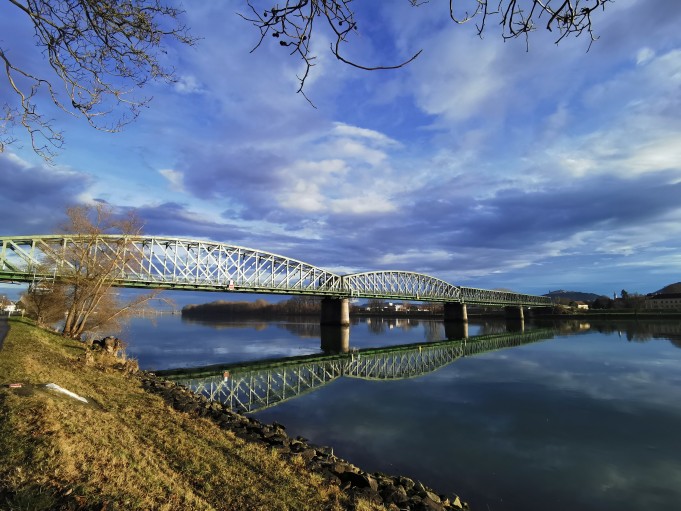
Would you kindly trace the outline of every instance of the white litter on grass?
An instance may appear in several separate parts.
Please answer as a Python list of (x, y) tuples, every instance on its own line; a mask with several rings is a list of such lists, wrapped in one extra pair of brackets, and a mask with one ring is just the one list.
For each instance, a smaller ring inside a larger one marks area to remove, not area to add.
[(56, 384), (52, 383), (49, 383), (44, 386), (47, 388), (68, 395), (68, 396), (88, 404), (88, 402), (86, 399)]

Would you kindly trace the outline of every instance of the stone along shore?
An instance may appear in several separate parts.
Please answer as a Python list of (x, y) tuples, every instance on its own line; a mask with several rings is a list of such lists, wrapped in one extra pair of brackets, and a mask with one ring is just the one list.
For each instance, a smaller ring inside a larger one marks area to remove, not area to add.
[(436, 492), (419, 482), (403, 476), (392, 476), (377, 472), (370, 474), (346, 461), (334, 456), (332, 448), (313, 445), (302, 437), (291, 438), (287, 434), (283, 425), (276, 423), (269, 425), (234, 412), (221, 403), (208, 401), (210, 400), (170, 381), (164, 380), (151, 373), (140, 373), (142, 384), (147, 391), (160, 395), (171, 406), (177, 410), (200, 417), (211, 419), (223, 429), (231, 431), (244, 441), (261, 443), (278, 451), (283, 458), (299, 457), (304, 461), (308, 469), (321, 475), (332, 484), (338, 485), (350, 497), (361, 496), (394, 511), (440, 511), (468, 509), (468, 505), (455, 496), (449, 498)]

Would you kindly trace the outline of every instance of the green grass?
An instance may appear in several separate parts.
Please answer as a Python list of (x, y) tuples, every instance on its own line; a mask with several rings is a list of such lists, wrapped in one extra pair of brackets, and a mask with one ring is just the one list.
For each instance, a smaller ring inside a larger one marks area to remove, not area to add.
[[(102, 361), (85, 363), (85, 345), (70, 341), (21, 321), (10, 321), (10, 330), (0, 357), (0, 510), (88, 509), (133, 510), (340, 510), (349, 507), (345, 497), (337, 487), (326, 484), (320, 475), (307, 471), (302, 461), (282, 459), (277, 453), (259, 444), (246, 443), (208, 420), (196, 418), (172, 409), (157, 396), (145, 392), (135, 376), (116, 369)], [(88, 399), (91, 404), (87, 405), (43, 388), (50, 381)], [(7, 383), (23, 382), (21, 391), (8, 388)], [(383, 509), (360, 501), (358, 509)]]

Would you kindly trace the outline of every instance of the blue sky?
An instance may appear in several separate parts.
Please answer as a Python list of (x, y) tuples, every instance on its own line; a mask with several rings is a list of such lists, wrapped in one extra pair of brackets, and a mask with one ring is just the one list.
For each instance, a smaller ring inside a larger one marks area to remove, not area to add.
[[(427, 273), (459, 285), (542, 294), (559, 288), (609, 294), (620, 290), (647, 293), (681, 280), (681, 31), (681, 5), (675, 0), (617, 0), (593, 18), (598, 40), (589, 48), (587, 37), (553, 43), (553, 34), (535, 32), (527, 52), (524, 40), (503, 42), (494, 23), (481, 40), (472, 26), (456, 26), (448, 20), (446, 6), (434, 1), (415, 9), (406, 2), (356, 2), (359, 31), (346, 46), (348, 56), (367, 64), (391, 64), (423, 48), (420, 58), (401, 70), (369, 73), (341, 64), (328, 51), (329, 35), (320, 30), (314, 35), (317, 60), (305, 88), (316, 109), (296, 92), (301, 63), (269, 39), (252, 54), (259, 32), (235, 14), (245, 11), (245, 2), (227, 0), (187, 4), (185, 20), (200, 41), (194, 48), (171, 45), (166, 58), (179, 75), (177, 84), (152, 84), (146, 92), (154, 99), (137, 121), (116, 134), (96, 132), (81, 120), (47, 109), (65, 133), (66, 145), (50, 167), (21, 139), (0, 155), (0, 235), (53, 233), (69, 204), (103, 199), (118, 208), (137, 208), (149, 234), (209, 239), (271, 251), (342, 273), (380, 269), (399, 269)], [(39, 70), (43, 60), (30, 39), (30, 28), (8, 3), (0, 11), (0, 45), (18, 61)], [(0, 99), (9, 97), (4, 81)]]

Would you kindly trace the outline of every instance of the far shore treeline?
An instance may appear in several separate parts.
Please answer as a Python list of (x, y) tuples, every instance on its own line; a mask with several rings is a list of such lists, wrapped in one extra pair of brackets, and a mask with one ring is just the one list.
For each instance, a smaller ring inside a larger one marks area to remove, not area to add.
[(257, 317), (272, 317), (286, 315), (319, 315), (321, 311), (321, 299), (317, 297), (299, 296), (277, 303), (271, 303), (263, 299), (259, 299), (253, 302), (225, 301), (221, 300), (203, 304), (183, 306), (182, 313), (184, 317), (199, 319), (223, 319), (233, 317), (241, 318), (250, 316)]
[[(289, 316), (320, 316), (322, 297), (306, 296), (297, 296), (277, 303), (271, 303), (264, 299), (259, 299), (252, 302), (220, 300), (204, 304), (192, 304), (182, 308), (182, 317), (205, 320), (221, 320), (233, 318), (256, 317), (261, 318)], [(366, 304), (350, 304), (350, 315), (395, 315), (399, 316), (410, 315), (420, 316), (442, 314), (442, 304), (436, 303), (415, 303), (403, 302), (396, 304), (378, 299), (370, 299)]]

